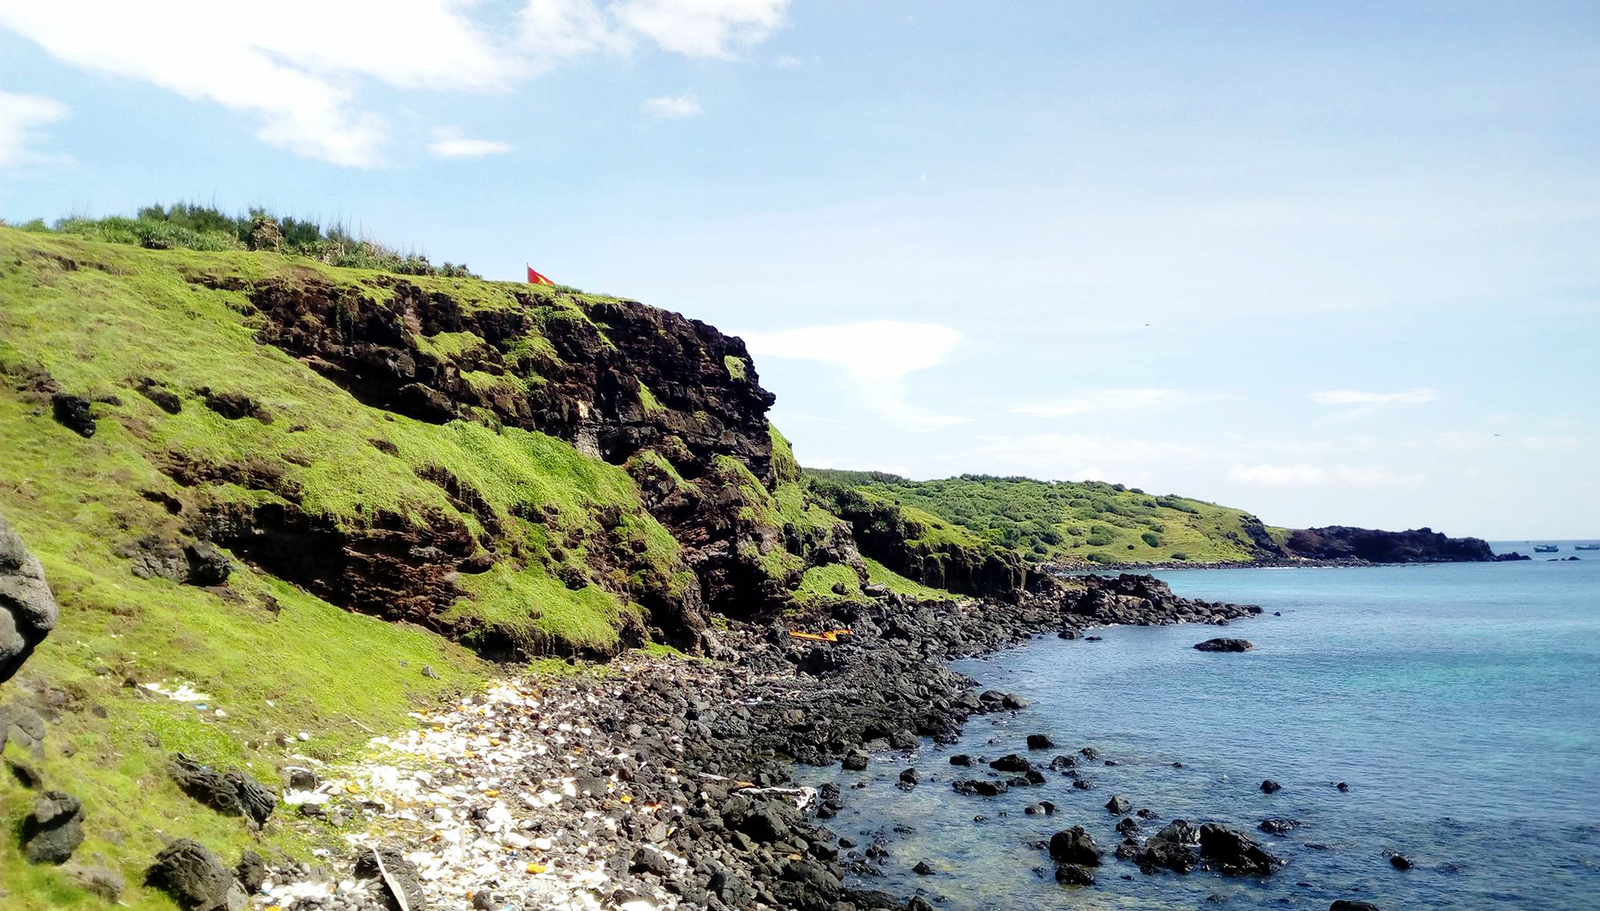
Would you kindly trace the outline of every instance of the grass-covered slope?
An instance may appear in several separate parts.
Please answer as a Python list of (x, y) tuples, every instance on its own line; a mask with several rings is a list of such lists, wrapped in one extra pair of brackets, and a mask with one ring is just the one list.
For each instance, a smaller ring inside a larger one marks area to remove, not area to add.
[(967, 475), (942, 480), (914, 481), (886, 473), (807, 469), (806, 475), (820, 482), (838, 484), (899, 506), (936, 516), (991, 544), (1017, 550), (1030, 562), (1149, 563), (1176, 561), (1203, 563), (1247, 561), (1279, 555), (1286, 530), (1264, 527), (1258, 518), (1243, 511), (1174, 495), (1150, 495), (1136, 489), (1100, 482), (1044, 482), (1026, 478)]

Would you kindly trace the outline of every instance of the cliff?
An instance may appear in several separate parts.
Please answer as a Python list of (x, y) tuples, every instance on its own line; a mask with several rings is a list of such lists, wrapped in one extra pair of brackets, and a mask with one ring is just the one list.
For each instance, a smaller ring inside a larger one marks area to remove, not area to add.
[(1339, 526), (1293, 530), (1285, 544), (1288, 552), (1295, 557), (1320, 560), (1355, 560), (1377, 563), (1460, 562), (1489, 562), (1496, 559), (1488, 543), (1478, 537), (1452, 538), (1427, 528), (1397, 532)]

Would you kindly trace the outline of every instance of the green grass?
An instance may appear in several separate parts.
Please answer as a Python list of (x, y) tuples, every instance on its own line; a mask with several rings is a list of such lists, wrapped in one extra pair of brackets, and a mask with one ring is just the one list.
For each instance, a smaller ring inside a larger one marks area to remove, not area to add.
[(724, 364), (730, 378), (736, 380), (744, 380), (747, 375), (748, 364), (745, 359), (734, 355), (725, 355), (724, 360)]
[[(927, 521), (934, 518), (997, 546), (1014, 549), (1032, 561), (1166, 562), (1179, 552), (1195, 563), (1249, 561), (1257, 555), (1248, 528), (1260, 521), (1244, 511), (1177, 496), (1153, 496), (1136, 489), (1099, 482), (1045, 482), (1024, 478), (969, 475), (919, 482), (879, 472), (848, 472), (806, 469), (807, 477), (847, 485), (867, 495), (898, 504), (907, 517), (927, 524), (929, 541), (949, 540), (952, 530)], [(1284, 529), (1264, 529), (1281, 543)]]
[[(841, 563), (812, 567), (804, 572), (799, 586), (793, 595), (796, 606), (805, 607), (844, 602), (861, 602), (864, 597), (859, 579), (854, 569)], [(842, 594), (834, 590), (834, 585), (842, 585), (846, 590)]]

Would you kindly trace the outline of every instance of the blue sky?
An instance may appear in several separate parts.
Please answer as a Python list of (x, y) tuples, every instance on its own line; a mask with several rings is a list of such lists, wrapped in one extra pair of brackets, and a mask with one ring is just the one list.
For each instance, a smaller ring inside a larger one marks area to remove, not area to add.
[(1360, 524), (1512, 538), (1600, 535), (1600, 9), (1591, 4), (787, 2), (783, 0), (433, 0), (203, 5), (0, 1), (0, 219), (126, 212), (152, 200), (190, 200), (346, 220), (377, 238), (512, 280), (528, 261), (556, 280), (678, 310), (747, 337), (764, 384), (779, 396), (773, 416), (808, 465), (889, 469), (920, 478), (970, 472), (1113, 480), (1247, 507), (1274, 524)]

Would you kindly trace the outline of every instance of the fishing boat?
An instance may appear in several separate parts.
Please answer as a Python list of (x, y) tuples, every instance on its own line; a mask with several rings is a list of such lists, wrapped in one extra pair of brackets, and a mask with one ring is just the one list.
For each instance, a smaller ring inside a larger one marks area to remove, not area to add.
[(1582, 544), (1578, 545), (1575, 545), (1574, 549), (1580, 551), (1600, 551), (1600, 544)]
[(1544, 545), (1537, 545), (1533, 548), (1535, 553), (1554, 553), (1559, 552), (1560, 549), (1558, 545), (1550, 544), (1546, 544)]

